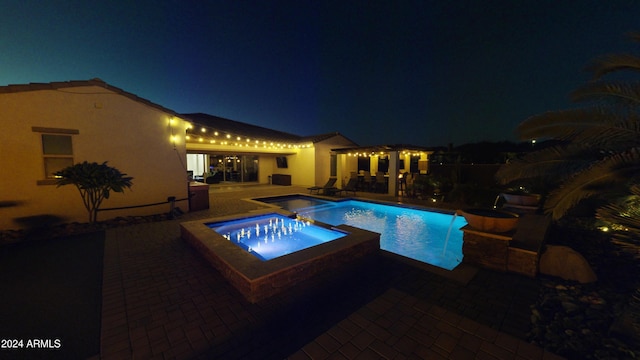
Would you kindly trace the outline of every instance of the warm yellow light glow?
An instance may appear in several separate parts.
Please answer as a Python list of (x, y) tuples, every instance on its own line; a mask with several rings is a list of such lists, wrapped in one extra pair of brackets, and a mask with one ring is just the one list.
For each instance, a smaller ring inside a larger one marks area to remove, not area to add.
[(213, 144), (215, 143), (215, 140), (210, 140), (210, 143)]
[(202, 127), (204, 128), (201, 128), (201, 132), (205, 133), (206, 132), (206, 128)]
[(190, 136), (188, 135), (187, 134), (185, 138), (187, 139), (185, 140), (190, 140)]
[(214, 133), (215, 136), (218, 136), (219, 134), (216, 130)]
[(199, 138), (198, 140), (199, 142), (203, 142), (203, 138)]
[(231, 136), (232, 135), (228, 134), (226, 136), (227, 139), (231, 138)]
[(186, 127), (188, 129), (192, 129), (193, 127), (194, 126), (190, 123), (188, 123)]
[(241, 137), (239, 136), (236, 138), (239, 142), (241, 139)]

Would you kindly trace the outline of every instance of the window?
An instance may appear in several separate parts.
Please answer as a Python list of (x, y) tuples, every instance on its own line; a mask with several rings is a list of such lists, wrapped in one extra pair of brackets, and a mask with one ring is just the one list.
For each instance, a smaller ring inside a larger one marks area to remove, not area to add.
[(50, 179), (55, 178), (54, 173), (68, 167), (73, 165), (72, 139), (70, 135), (58, 135), (42, 134), (42, 139), (44, 162), (45, 178)]
[(335, 154), (331, 154), (330, 157), (330, 176), (334, 177), (337, 176), (337, 155)]
[(41, 132), (41, 137), (43, 160), (44, 176), (45, 180), (37, 182), (42, 185), (53, 184), (52, 180), (55, 179), (54, 173), (74, 164), (73, 155), (72, 135), (79, 134), (79, 130), (65, 129), (46, 128), (32, 127), (33, 132)]
[(389, 160), (388, 156), (384, 156), (384, 157), (381, 156), (378, 160), (378, 171), (380, 172), (387, 173), (389, 168)]
[(211, 172), (211, 181), (240, 182), (257, 182), (259, 179), (259, 156), (255, 155), (211, 154), (209, 157), (209, 161)]
[(412, 155), (410, 159), (410, 172), (413, 173), (419, 173), (419, 167), (418, 165), (420, 158), (421, 157)]
[(358, 171), (370, 171), (370, 162), (371, 162), (369, 157), (358, 157)]

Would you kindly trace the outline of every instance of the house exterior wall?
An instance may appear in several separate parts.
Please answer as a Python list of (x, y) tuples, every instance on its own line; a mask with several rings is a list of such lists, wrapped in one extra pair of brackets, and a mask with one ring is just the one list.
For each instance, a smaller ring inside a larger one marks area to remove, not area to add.
[[(0, 122), (2, 126), (0, 141), (0, 229), (13, 229), (26, 227), (19, 219), (45, 215), (60, 217), (63, 222), (88, 222), (88, 215), (77, 189), (72, 184), (58, 188), (54, 185), (42, 185), (45, 175), (44, 171), (41, 132), (32, 131), (34, 127), (78, 130), (78, 135), (72, 135), (73, 162), (105, 162), (132, 177), (133, 188), (122, 193), (112, 193), (110, 198), (104, 201), (100, 208), (122, 207), (165, 202), (170, 195), (182, 200), (187, 197), (186, 154), (184, 138), (186, 123), (166, 112), (100, 86), (80, 86), (54, 90), (41, 90), (0, 93)], [(99, 212), (98, 221), (120, 216), (156, 214), (169, 211), (169, 204), (156, 206)], [(184, 210), (188, 210), (188, 203), (184, 201), (175, 204)]]
[[(314, 180), (317, 169), (316, 164), (316, 159), (315, 155), (317, 151), (317, 147), (306, 148), (298, 149), (298, 154), (287, 157), (288, 163), (288, 169), (274, 169), (279, 173), (291, 174), (292, 178), (292, 185), (303, 186), (311, 186), (315, 185)], [(287, 170), (286, 172), (282, 172), (281, 170)]]
[(259, 164), (258, 167), (259, 184), (269, 184), (269, 176), (271, 176), (277, 168), (276, 159), (272, 156), (261, 155), (258, 159)]
[[(353, 146), (356, 144), (341, 135), (337, 135), (328, 139), (315, 143), (315, 173), (314, 184), (324, 185), (331, 176), (331, 149)], [(336, 185), (340, 186), (343, 179), (340, 169), (338, 165), (338, 172), (336, 176), (338, 180)]]
[(357, 157), (351, 156), (346, 155), (348, 154), (338, 154), (338, 160), (337, 158), (338, 168), (338, 182), (341, 188), (348, 183), (350, 177), (352, 172), (357, 172)]
[[(191, 142), (186, 144), (187, 150), (191, 153), (214, 154), (245, 155), (258, 155), (258, 184), (269, 184), (269, 177), (273, 174), (287, 174), (291, 175), (295, 170), (296, 176), (292, 176), (292, 181), (296, 181), (297, 176), (297, 169), (294, 168), (298, 154), (301, 150), (281, 149), (275, 149), (271, 148), (263, 150), (260, 148), (244, 147), (244, 148), (231, 145), (224, 145), (201, 143), (195, 143)], [(276, 160), (280, 156), (287, 156), (288, 168), (278, 168)]]
[[(303, 186), (323, 185), (330, 176), (331, 148), (350, 146), (356, 145), (341, 135), (337, 135), (316, 143), (310, 147), (302, 147), (294, 149), (276, 149), (270, 148), (266, 149), (247, 147), (239, 147), (232, 145), (224, 145), (193, 142), (187, 143), (187, 150), (191, 153), (207, 153), (216, 154), (225, 153), (238, 155), (243, 154), (259, 154), (259, 183), (268, 184), (270, 175), (277, 174), (291, 175), (292, 185)], [(288, 168), (278, 168), (276, 161), (277, 156), (286, 156)]]

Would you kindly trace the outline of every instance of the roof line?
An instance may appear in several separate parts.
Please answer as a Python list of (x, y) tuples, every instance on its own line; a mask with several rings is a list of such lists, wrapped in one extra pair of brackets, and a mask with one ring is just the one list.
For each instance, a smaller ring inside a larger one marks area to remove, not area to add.
[(203, 113), (184, 113), (180, 114), (175, 111), (117, 87), (111, 85), (99, 78), (93, 78), (89, 80), (74, 80), (43, 83), (15, 84), (0, 86), (0, 94), (5, 93), (13, 93), (44, 90), (59, 90), (69, 88), (95, 86), (101, 87), (135, 101), (154, 108), (174, 116), (176, 116), (198, 124), (198, 117), (204, 117), (210, 120), (220, 119), (224, 121), (235, 123), (253, 130), (261, 130), (270, 132), (274, 135), (292, 139), (293, 138), (300, 142), (309, 141), (314, 143), (336, 136), (342, 136), (346, 139), (355, 144), (357, 144), (338, 132), (307, 136), (302, 136), (260, 126)]
[(58, 90), (68, 88), (79, 87), (98, 86), (124, 96), (133, 100), (152, 107), (175, 116), (181, 116), (173, 110), (169, 109), (158, 104), (117, 87), (113, 86), (98, 78), (94, 78), (89, 80), (74, 80), (58, 82), (42, 83), (16, 84), (12, 84), (4, 86), (0, 86), (0, 93), (12, 93), (43, 90)]

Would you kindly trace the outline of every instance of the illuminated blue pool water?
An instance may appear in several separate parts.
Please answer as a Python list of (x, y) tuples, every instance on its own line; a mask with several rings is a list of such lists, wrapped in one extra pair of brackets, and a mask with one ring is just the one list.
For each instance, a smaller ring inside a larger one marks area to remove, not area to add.
[(344, 232), (334, 229), (328, 229), (312, 224), (307, 220), (291, 218), (278, 214), (268, 214), (218, 223), (207, 223), (206, 225), (226, 238), (231, 242), (252, 254), (261, 260), (265, 261), (330, 241), (346, 236)]
[(380, 233), (380, 246), (384, 250), (446, 269), (451, 270), (457, 266), (462, 260), (462, 239), (463, 233), (459, 229), (467, 224), (464, 218), (442, 213), (354, 200), (336, 201), (327, 201), (306, 196), (297, 196), (292, 196), (258, 200), (280, 206), (290, 211), (297, 212), (300, 216), (309, 218), (332, 225), (345, 224)]

